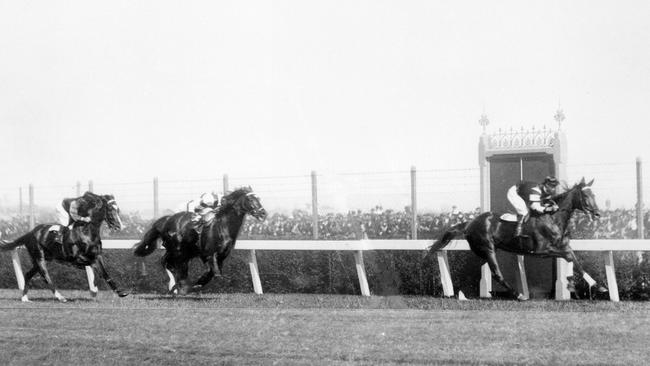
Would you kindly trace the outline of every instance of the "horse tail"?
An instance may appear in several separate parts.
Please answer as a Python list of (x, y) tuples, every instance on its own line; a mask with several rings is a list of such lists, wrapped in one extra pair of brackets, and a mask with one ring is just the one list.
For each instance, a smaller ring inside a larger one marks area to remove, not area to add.
[(154, 224), (150, 230), (146, 232), (142, 240), (134, 245), (134, 255), (142, 257), (152, 254), (156, 250), (157, 246), (157, 240), (160, 236), (160, 233)]
[(15, 240), (11, 242), (3, 240), (0, 240), (0, 251), (8, 251), (16, 248), (24, 244), (22, 242), (19, 237), (19, 239)]
[(451, 227), (444, 233), (440, 239), (436, 240), (433, 244), (429, 249), (429, 254), (432, 254), (437, 251), (442, 249), (448, 245), (451, 240), (465, 233), (465, 230), (469, 222), (462, 222), (462, 223), (455, 225)]

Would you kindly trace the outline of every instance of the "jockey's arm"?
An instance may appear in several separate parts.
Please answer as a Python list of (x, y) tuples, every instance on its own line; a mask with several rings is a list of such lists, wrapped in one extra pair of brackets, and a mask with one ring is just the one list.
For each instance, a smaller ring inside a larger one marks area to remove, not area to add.
[(536, 202), (531, 202), (530, 208), (540, 213), (544, 213), (545, 212), (545, 208), (546, 207), (542, 206), (540, 201), (534, 201)]
[(77, 201), (73, 201), (70, 205), (70, 209), (69, 211), (71, 218), (75, 221), (89, 222), (91, 221), (90, 217), (84, 217), (79, 215), (78, 211), (79, 205)]

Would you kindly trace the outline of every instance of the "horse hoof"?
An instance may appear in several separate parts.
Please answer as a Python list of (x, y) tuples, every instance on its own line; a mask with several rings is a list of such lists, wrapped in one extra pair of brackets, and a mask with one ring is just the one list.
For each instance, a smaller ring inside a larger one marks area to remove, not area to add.
[(522, 294), (518, 294), (518, 295), (516, 299), (516, 300), (520, 302), (526, 301), (529, 299)]
[(96, 298), (98, 294), (98, 292), (96, 291), (90, 291), (90, 294), (91, 298)]
[(21, 302), (30, 302), (32, 301), (28, 299), (27, 295), (23, 295), (21, 298)]
[(610, 291), (606, 288), (602, 286), (599, 286), (597, 290), (597, 292), (603, 294), (601, 293), (606, 293)]
[(57, 299), (58, 300), (63, 303), (67, 302), (67, 299), (63, 296), (57, 291), (54, 294), (54, 295)]
[(118, 291), (117, 294), (119, 297), (125, 297), (129, 295), (130, 295), (130, 291)]

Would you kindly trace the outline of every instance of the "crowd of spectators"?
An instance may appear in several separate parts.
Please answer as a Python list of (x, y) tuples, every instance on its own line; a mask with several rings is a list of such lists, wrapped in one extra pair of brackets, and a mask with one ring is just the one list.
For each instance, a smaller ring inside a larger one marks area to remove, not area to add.
[[(356, 210), (346, 213), (329, 213), (320, 215), (318, 222), (318, 238), (323, 239), (411, 239), (411, 214), (409, 206), (400, 211), (388, 209), (384, 210), (380, 205), (366, 211)], [(302, 210), (296, 210), (289, 214), (275, 213), (262, 222), (249, 217), (245, 222), (240, 233), (240, 239), (275, 239), (296, 240), (313, 238), (313, 221), (310, 213)], [(572, 238), (583, 239), (637, 239), (637, 226), (635, 210), (616, 209), (603, 211), (600, 220), (592, 221), (585, 215), (580, 213), (573, 216), (570, 228)], [(467, 212), (462, 212), (453, 207), (451, 212), (418, 214), (418, 239), (435, 239), (449, 226), (472, 219), (481, 212), (477, 209)], [(151, 225), (152, 219), (143, 219), (138, 213), (122, 214), (124, 228), (118, 232), (104, 232), (105, 237), (139, 239)], [(26, 217), (4, 215), (0, 220), (0, 239), (11, 239), (27, 231), (29, 224)], [(645, 237), (650, 239), (650, 212), (644, 216)]]

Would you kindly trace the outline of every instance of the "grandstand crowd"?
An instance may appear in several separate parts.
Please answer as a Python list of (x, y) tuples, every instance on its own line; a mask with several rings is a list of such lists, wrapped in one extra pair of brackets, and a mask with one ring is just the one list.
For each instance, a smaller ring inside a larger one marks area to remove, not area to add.
[[(411, 213), (408, 206), (403, 211), (385, 210), (379, 205), (367, 211), (356, 210), (345, 213), (331, 213), (319, 215), (318, 224), (319, 239), (409, 239), (411, 234)], [(313, 238), (313, 221), (310, 212), (295, 209), (291, 214), (276, 213), (269, 215), (265, 221), (258, 221), (251, 218), (247, 219), (240, 234), (240, 239), (293, 239), (297, 240)], [(635, 210), (616, 209), (603, 211), (599, 221), (590, 221), (585, 214), (577, 214), (573, 216), (570, 229), (572, 238), (581, 239), (633, 239), (638, 237)], [(453, 208), (451, 212), (418, 214), (418, 239), (435, 239), (450, 225), (470, 220), (480, 213), (479, 209), (463, 213)], [(139, 239), (150, 226), (153, 219), (145, 219), (136, 213), (122, 215), (124, 227), (120, 232), (104, 232), (105, 238)], [(28, 230), (28, 217), (10, 216), (0, 219), (0, 239), (12, 239)], [(650, 212), (645, 214), (644, 220), (645, 238), (650, 237)], [(41, 219), (47, 221), (47, 215), (41, 215)]]

